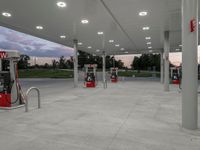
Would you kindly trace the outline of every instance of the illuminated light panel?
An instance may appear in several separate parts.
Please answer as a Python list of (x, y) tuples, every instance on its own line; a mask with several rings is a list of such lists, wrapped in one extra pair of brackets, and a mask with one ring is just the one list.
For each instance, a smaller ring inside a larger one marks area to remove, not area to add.
[(145, 31), (150, 30), (150, 27), (146, 26), (146, 27), (141, 28)]
[(40, 30), (44, 29), (43, 26), (36, 26), (36, 29)]
[(144, 39), (148, 40), (151, 40), (151, 37), (147, 37)]
[(105, 33), (101, 31), (100, 31), (96, 33), (99, 35), (103, 35)]
[(3, 11), (2, 16), (7, 17), (11, 17), (12, 16), (11, 13), (5, 12), (4, 13)]
[(65, 35), (61, 35), (60, 37), (61, 39), (65, 39), (67, 37)]
[(64, 2), (60, 1), (61, 2), (57, 2), (57, 6), (61, 8), (64, 8), (68, 5)]
[(92, 47), (90, 46), (88, 46), (88, 49), (92, 49)]
[(89, 22), (90, 21), (86, 19), (82, 19), (81, 22), (83, 24), (88, 24)]
[(148, 14), (149, 13), (145, 11), (141, 11), (140, 13), (139, 11), (139, 16), (147, 16)]

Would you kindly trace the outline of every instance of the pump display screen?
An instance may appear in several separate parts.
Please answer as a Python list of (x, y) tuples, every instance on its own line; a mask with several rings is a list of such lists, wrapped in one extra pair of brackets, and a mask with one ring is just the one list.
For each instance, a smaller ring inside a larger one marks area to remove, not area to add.
[(93, 73), (93, 68), (88, 68), (88, 73)]
[(0, 92), (1, 94), (4, 90), (4, 80), (2, 79), (0, 79)]
[(11, 93), (12, 85), (11, 86), (10, 73), (8, 72), (0, 72), (0, 93), (5, 93), (3, 92)]
[(9, 60), (2, 60), (2, 70), (5, 71), (9, 71), (10, 70), (9, 67), (10, 67)]

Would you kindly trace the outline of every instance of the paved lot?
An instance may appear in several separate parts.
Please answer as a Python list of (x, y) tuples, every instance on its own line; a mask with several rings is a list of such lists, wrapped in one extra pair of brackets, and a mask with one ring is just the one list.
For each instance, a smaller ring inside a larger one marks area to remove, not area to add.
[(163, 86), (156, 80), (143, 80), (143, 79), (124, 81), (117, 84), (108, 83), (108, 89), (104, 90), (100, 81), (96, 89), (84, 89), (81, 82), (79, 89), (74, 89), (72, 80), (36, 79), (21, 80), (24, 91), (31, 86), (35, 86), (41, 88), (42, 98), (42, 109), (36, 109), (36, 98), (31, 93), (30, 106), (30, 112), (24, 114), (24, 108), (11, 111), (0, 111), (0, 149), (5, 150), (200, 150), (200, 130), (196, 131), (191, 131), (183, 130), (180, 125), (181, 119), (181, 95), (178, 91), (178, 87), (172, 85), (169, 93), (163, 92)]

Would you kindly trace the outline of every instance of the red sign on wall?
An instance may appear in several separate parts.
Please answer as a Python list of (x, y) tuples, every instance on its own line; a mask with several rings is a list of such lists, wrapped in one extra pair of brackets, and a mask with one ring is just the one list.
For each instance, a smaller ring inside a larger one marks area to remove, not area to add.
[(190, 32), (194, 32), (196, 30), (197, 24), (196, 19), (192, 19), (190, 22)]
[(0, 59), (3, 59), (8, 57), (7, 53), (4, 51), (0, 51)]

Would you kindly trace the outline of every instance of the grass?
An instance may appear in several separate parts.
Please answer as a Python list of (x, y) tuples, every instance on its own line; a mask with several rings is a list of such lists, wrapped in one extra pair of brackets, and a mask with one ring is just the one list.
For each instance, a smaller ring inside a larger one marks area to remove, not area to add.
[(57, 70), (49, 69), (29, 69), (25, 70), (20, 70), (19, 73), (19, 78), (73, 78), (73, 71), (63, 70), (55, 69)]
[[(143, 71), (142, 70), (139, 74), (137, 71), (126, 71), (122, 72), (119, 72), (119, 76), (126, 77), (134, 77), (132, 76), (139, 77), (152, 77), (154, 73), (153, 72)], [(161, 74), (157, 72), (155, 73), (156, 77), (159, 77), (160, 75)]]

